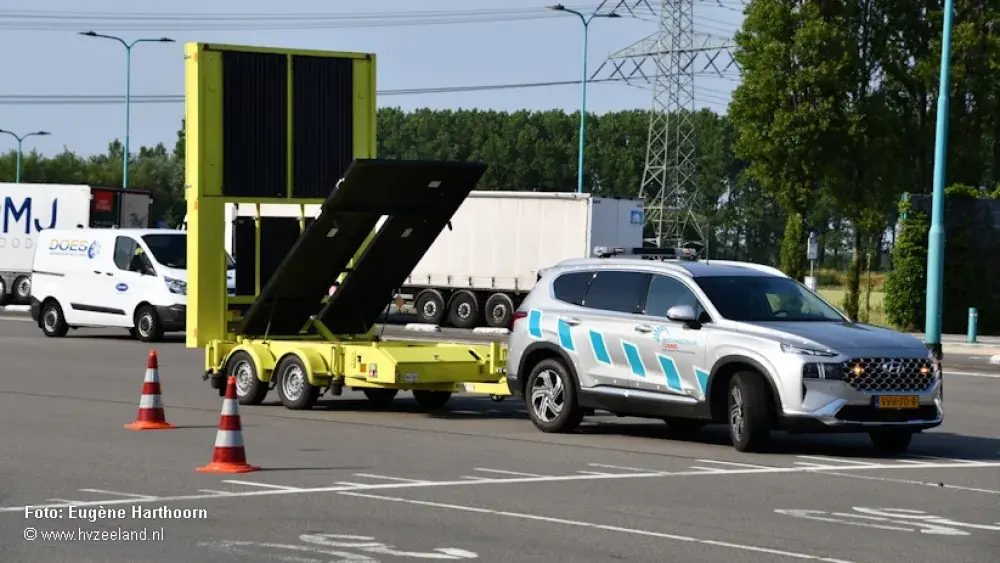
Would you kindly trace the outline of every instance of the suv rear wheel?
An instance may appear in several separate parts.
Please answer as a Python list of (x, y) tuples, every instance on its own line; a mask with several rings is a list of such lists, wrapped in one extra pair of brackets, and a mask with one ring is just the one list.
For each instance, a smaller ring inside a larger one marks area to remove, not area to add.
[(738, 451), (745, 452), (759, 451), (768, 440), (771, 428), (769, 412), (769, 400), (767, 387), (761, 376), (752, 372), (738, 372), (731, 379), (729, 387), (727, 416), (733, 445)]
[(907, 450), (912, 440), (913, 432), (905, 429), (878, 429), (870, 431), (869, 436), (874, 448), (881, 454), (901, 454)]
[(584, 413), (578, 404), (575, 381), (563, 361), (554, 358), (544, 360), (535, 365), (528, 378), (525, 400), (529, 416), (536, 427), (545, 433), (568, 433), (576, 429), (583, 420)]

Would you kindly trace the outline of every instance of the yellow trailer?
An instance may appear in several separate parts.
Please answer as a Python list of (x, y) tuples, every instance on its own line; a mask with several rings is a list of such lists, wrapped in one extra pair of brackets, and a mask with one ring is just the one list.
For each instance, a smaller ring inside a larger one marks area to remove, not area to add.
[[(411, 270), (416, 266), (487, 169), (481, 162), (378, 161), (375, 157), (375, 55), (303, 51), (194, 43), (186, 45), (186, 97), (188, 273), (187, 347), (205, 348), (204, 378), (222, 395), (227, 377), (235, 376), (240, 403), (258, 405), (273, 388), (286, 408), (309, 409), (326, 390), (338, 396), (346, 388), (362, 390), (373, 403), (386, 407), (400, 390), (412, 390), (416, 401), (427, 408), (441, 408), (455, 392), (487, 394), (498, 400), (509, 394), (505, 376), (506, 348), (502, 343), (472, 344), (383, 340), (377, 320)], [(225, 203), (322, 205), (318, 217), (259, 218), (233, 229), (237, 295), (226, 295)]]

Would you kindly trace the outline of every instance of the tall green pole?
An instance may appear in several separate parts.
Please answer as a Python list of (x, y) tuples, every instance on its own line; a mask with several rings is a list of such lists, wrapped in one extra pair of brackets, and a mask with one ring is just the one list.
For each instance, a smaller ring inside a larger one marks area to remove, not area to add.
[(585, 163), (587, 87), (588, 79), (588, 46), (589, 26), (595, 17), (617, 18), (621, 17), (616, 13), (601, 14), (596, 12), (587, 15), (559, 4), (552, 6), (548, 9), (574, 14), (579, 18), (583, 25), (582, 82), (582, 94), (578, 153), (577, 188), (577, 193), (583, 193)]
[(927, 268), (925, 331), (926, 344), (939, 361), (942, 357), (941, 334), (943, 294), (943, 278), (945, 243), (944, 220), (944, 193), (946, 177), (947, 139), (950, 85), (949, 81), (951, 36), (953, 17), (953, 0), (945, 0), (944, 7), (937, 116), (932, 208)]
[(141, 38), (128, 42), (121, 38), (116, 36), (101, 34), (91, 31), (78, 33), (84, 36), (114, 40), (118, 42), (126, 49), (126, 81), (125, 104), (125, 130), (123, 152), (123, 177), (122, 188), (129, 188), (130, 133), (131, 80), (131, 71), (132, 49), (136, 44), (146, 42), (173, 43), (173, 39), (165, 37), (157, 38)]
[(21, 136), (9, 130), (0, 129), (0, 133), (9, 135), (15, 138), (17, 143), (16, 162), (15, 182), (20, 184), (22, 175), (23, 147), (23, 140), (32, 136), (46, 136), (52, 134), (46, 131), (38, 131), (27, 133)]

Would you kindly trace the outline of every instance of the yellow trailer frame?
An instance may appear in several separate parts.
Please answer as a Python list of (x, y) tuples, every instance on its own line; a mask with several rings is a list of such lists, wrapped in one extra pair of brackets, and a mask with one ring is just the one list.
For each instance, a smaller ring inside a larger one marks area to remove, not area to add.
[[(376, 145), (375, 55), (369, 54), (189, 43), (185, 47), (186, 186), (188, 253), (186, 346), (205, 349), (205, 378), (222, 394), (227, 376), (236, 376), (241, 404), (259, 404), (274, 387), (286, 408), (311, 408), (325, 390), (339, 395), (345, 387), (363, 390), (373, 402), (385, 404), (400, 390), (412, 390), (419, 403), (439, 407), (455, 392), (487, 394), (498, 400), (509, 394), (505, 376), (506, 346), (500, 343), (477, 344), (383, 339), (372, 315), (374, 298), (365, 286), (398, 286), (433, 241), (486, 168), (474, 163), (399, 163), (391, 165), (375, 161)], [(324, 204), (320, 218), (300, 217), (300, 235), (270, 279), (262, 279), (261, 220), (258, 213), (254, 256), (237, 256), (237, 265), (253, 261), (252, 295), (227, 295), (224, 214), (225, 204)], [(400, 203), (422, 185), (401, 190), (397, 185), (433, 172), (446, 175), (449, 193), (427, 210), (434, 217), (413, 219), (420, 202)], [(300, 285), (309, 285), (311, 301), (301, 295), (282, 302), (282, 293), (297, 292)], [(403, 254), (391, 258), (384, 277), (372, 275), (377, 264), (384, 264), (395, 247)], [(387, 217), (384, 235), (365, 220), (369, 215)], [(405, 236), (417, 228), (417, 242), (386, 241), (390, 235)], [(345, 267), (330, 266), (336, 253), (349, 252)], [(316, 274), (303, 275), (302, 262), (316, 263)], [(344, 223), (339, 235), (315, 231)], [(363, 194), (381, 189), (381, 194), (369, 202)], [(321, 289), (339, 283), (333, 297)], [(445, 218), (437, 209), (452, 209)]]

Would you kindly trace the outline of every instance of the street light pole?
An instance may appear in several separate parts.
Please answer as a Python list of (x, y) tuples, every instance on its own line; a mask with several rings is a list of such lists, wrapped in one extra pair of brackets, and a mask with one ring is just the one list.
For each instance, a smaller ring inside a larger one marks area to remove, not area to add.
[(33, 136), (46, 136), (52, 134), (46, 131), (40, 131), (30, 132), (20, 136), (15, 133), (8, 130), (0, 129), (0, 133), (9, 135), (15, 138), (17, 142), (16, 163), (16, 175), (15, 182), (20, 184), (22, 175), (22, 166), (23, 144), (24, 139)]
[(123, 188), (128, 188), (129, 184), (130, 128), (131, 84), (131, 62), (132, 48), (139, 43), (174, 43), (173, 39), (165, 37), (157, 38), (140, 38), (129, 42), (119, 37), (110, 35), (100, 34), (93, 31), (79, 32), (79, 34), (84, 36), (114, 40), (119, 42), (125, 48), (126, 54), (126, 67), (125, 120), (125, 132), (123, 152)]
[(944, 194), (946, 177), (947, 139), (950, 85), (950, 63), (951, 35), (954, 9), (952, 0), (944, 0), (944, 8), (937, 116), (931, 223), (929, 233), (927, 272), (925, 327), (925, 338), (927, 346), (939, 361), (942, 357), (941, 334), (942, 327), (943, 277), (945, 243), (944, 220)]
[(582, 86), (581, 114), (580, 121), (578, 165), (578, 178), (577, 193), (583, 193), (586, 134), (586, 114), (588, 71), (588, 44), (589, 26), (593, 19), (598, 17), (613, 18), (620, 18), (618, 14), (613, 12), (605, 14), (601, 14), (596, 12), (586, 15), (578, 11), (568, 8), (560, 4), (547, 7), (551, 10), (570, 13), (578, 16), (583, 25)]

